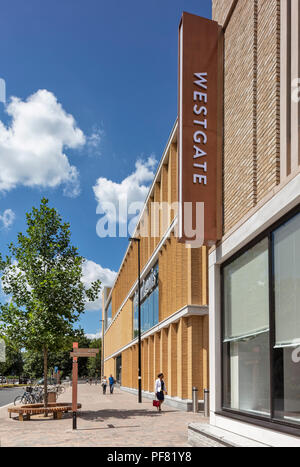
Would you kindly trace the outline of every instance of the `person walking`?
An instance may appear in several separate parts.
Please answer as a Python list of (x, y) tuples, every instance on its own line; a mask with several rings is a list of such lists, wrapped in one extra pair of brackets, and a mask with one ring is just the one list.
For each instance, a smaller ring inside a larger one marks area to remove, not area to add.
[(106, 376), (104, 376), (101, 383), (103, 390), (103, 395), (107, 394), (106, 393), (106, 390), (108, 382)]
[(165, 393), (167, 396), (167, 389), (165, 385), (163, 372), (158, 375), (156, 382), (155, 380), (155, 392), (158, 402), (159, 400), (159, 405), (157, 408), (158, 411), (161, 412), (161, 407), (164, 401), (164, 397)]
[(110, 394), (113, 394), (114, 387), (115, 381), (114, 376), (113, 378), (112, 373), (109, 378), (110, 392)]

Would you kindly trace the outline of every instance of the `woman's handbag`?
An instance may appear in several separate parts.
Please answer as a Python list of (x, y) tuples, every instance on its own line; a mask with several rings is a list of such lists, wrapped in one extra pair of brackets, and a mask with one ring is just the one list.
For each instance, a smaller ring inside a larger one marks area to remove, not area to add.
[(155, 407), (159, 407), (160, 406), (160, 402), (157, 400), (153, 400), (153, 406)]

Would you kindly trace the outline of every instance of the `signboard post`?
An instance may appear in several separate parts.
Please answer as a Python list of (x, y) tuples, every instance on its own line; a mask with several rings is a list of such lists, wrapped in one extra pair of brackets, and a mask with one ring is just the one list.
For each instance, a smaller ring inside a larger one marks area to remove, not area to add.
[(77, 398), (78, 376), (78, 358), (83, 357), (95, 357), (99, 353), (99, 349), (85, 348), (78, 348), (78, 343), (73, 343), (73, 352), (70, 353), (70, 355), (73, 359), (72, 374), (72, 402), (73, 424), (73, 430), (77, 430)]
[[(77, 394), (78, 374), (78, 362), (77, 357), (73, 356), (72, 375), (72, 404), (73, 424), (73, 430), (77, 429)], [(73, 343), (73, 350), (79, 349), (78, 348), (78, 343)]]

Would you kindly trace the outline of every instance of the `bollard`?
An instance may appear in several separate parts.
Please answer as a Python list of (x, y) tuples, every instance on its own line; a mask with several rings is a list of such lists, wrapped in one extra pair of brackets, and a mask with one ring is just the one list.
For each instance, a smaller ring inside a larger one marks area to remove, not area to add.
[(193, 386), (192, 393), (192, 409), (194, 413), (198, 413), (198, 388), (194, 387)]
[(209, 418), (210, 414), (209, 399), (209, 391), (210, 390), (206, 389), (204, 391), (204, 416), (208, 418)]
[(75, 411), (74, 410), (72, 414), (73, 416), (73, 430), (76, 430), (77, 428), (77, 412)]

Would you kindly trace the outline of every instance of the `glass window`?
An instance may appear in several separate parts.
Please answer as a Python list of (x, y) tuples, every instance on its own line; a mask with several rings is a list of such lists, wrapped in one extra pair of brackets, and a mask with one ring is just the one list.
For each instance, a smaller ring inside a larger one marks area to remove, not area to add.
[[(149, 330), (159, 322), (158, 303), (159, 292), (158, 283), (158, 264), (156, 264), (145, 280), (144, 283), (151, 284), (146, 287), (154, 287), (152, 290), (147, 288), (144, 296), (141, 297), (141, 332), (143, 333)], [(133, 300), (133, 336), (134, 338), (138, 336), (138, 297), (136, 293)], [(143, 293), (143, 289), (141, 289), (141, 296)], [(147, 283), (147, 281), (150, 277), (150, 281)]]
[(133, 338), (136, 338), (138, 335), (138, 302), (135, 297), (133, 301)]
[(224, 282), (224, 336), (223, 341), (224, 363), (223, 373), (224, 379), (224, 401), (225, 407), (237, 410), (266, 415), (270, 414), (270, 369), (269, 346), (269, 284), (268, 261), (268, 239), (265, 239), (224, 268), (223, 272)]
[(269, 317), (268, 264), (268, 240), (266, 239), (244, 254), (224, 269), (225, 315), (225, 340), (229, 341), (241, 339), (241, 338), (255, 335), (269, 330)]
[(299, 314), (300, 298), (300, 215), (298, 215), (273, 233), (274, 250), (274, 266), (275, 288), (275, 306), (276, 328), (276, 347), (282, 347), (295, 345), (300, 345), (300, 318)]
[(108, 328), (111, 323), (112, 319), (112, 302), (110, 301), (108, 306), (107, 307), (105, 311), (105, 316), (104, 321), (105, 331)]
[(274, 274), (275, 296), (275, 338), (274, 361), (274, 380), (275, 414), (276, 418), (283, 419), (300, 423), (300, 363), (299, 359), (300, 351), (300, 213), (273, 233), (274, 254)]
[[(224, 408), (258, 415), (293, 424), (300, 424), (300, 214), (299, 212), (277, 228), (269, 229), (266, 238), (222, 268), (223, 272), (223, 401)], [(272, 387), (271, 382), (270, 368), (272, 368)], [(268, 316), (273, 317), (270, 324)], [(273, 277), (268, 277), (271, 270)]]

